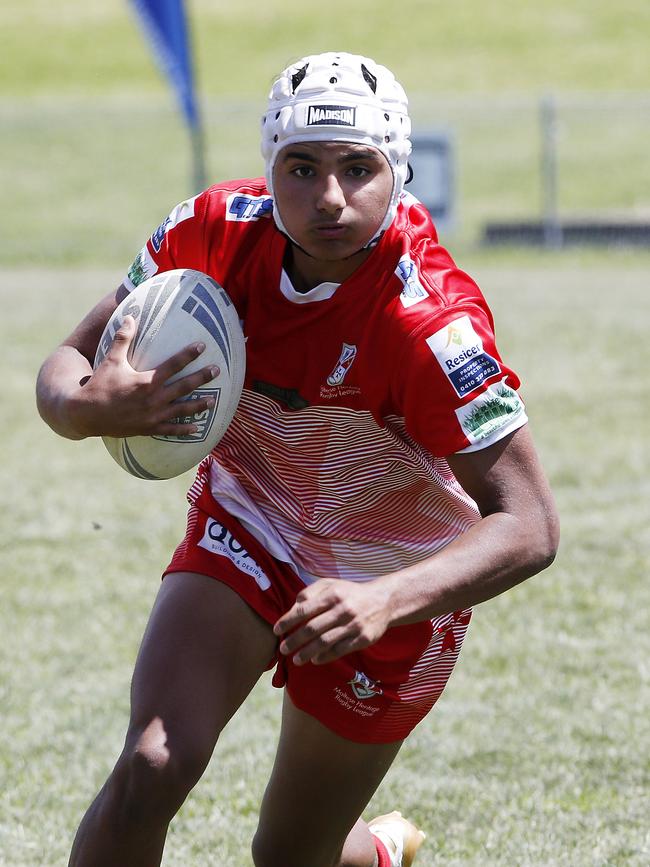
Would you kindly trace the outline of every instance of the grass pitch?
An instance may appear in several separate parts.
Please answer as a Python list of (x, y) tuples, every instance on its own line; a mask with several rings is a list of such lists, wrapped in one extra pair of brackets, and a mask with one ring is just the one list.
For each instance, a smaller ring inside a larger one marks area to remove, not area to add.
[[(563, 210), (620, 207), (629, 216), (648, 214), (647, 38), (650, 6), (642, 0), (565, 0), (445, 4), (429, 0), (332, 2), (319, 8), (274, 1), (192, 0), (194, 34), (207, 130), (210, 177), (221, 178), (260, 172), (256, 121), (273, 74), (299, 55), (333, 48), (369, 54), (392, 67), (410, 92), (418, 125), (449, 125), (458, 142), (459, 225), (450, 245), (464, 267), (477, 276), (495, 311), (501, 352), (521, 375), (532, 426), (559, 503), (564, 534), (558, 560), (547, 573), (478, 608), (457, 670), (434, 713), (417, 729), (367, 811), (369, 816), (399, 807), (429, 833), (418, 864), (454, 867), (645, 867), (650, 861), (650, 766), (650, 679), (647, 383), (650, 257), (616, 250), (548, 255), (518, 251), (480, 252), (473, 246), (483, 220), (539, 214), (537, 99), (548, 90), (559, 96), (560, 205)], [(0, 614), (0, 704), (3, 724), (0, 757), (0, 867), (51, 867), (65, 864), (76, 825), (122, 746), (132, 665), (163, 566), (184, 527), (184, 493), (191, 476), (155, 485), (131, 479), (112, 462), (99, 442), (70, 443), (54, 436), (37, 418), (32, 388), (39, 363), (101, 294), (118, 283), (143, 240), (176, 202), (191, 193), (187, 140), (167, 87), (156, 71), (126, 3), (29, 0), (4, 0), (0, 60), (0, 184), (6, 206), (0, 214), (0, 292), (4, 435), (0, 475), (0, 564), (4, 590)], [(210, 768), (171, 827), (165, 867), (239, 867), (249, 864), (249, 845), (277, 734), (280, 697), (265, 677), (223, 735)], [(575, 91), (592, 93), (591, 108), (569, 97)]]
[[(578, 268), (568, 257), (506, 264), (483, 257), (462, 263), (479, 278), (496, 314), (501, 351), (521, 374), (534, 432), (552, 481), (562, 517), (563, 537), (558, 561), (548, 572), (478, 608), (459, 666), (437, 708), (415, 732), (369, 808), (368, 815), (400, 807), (429, 833), (420, 860), (427, 865), (550, 865), (640, 867), (650, 860), (647, 817), (650, 806), (650, 771), (644, 745), (650, 741), (650, 642), (647, 617), (650, 539), (642, 505), (648, 501), (647, 411), (640, 394), (650, 359), (644, 334), (649, 315), (645, 262), (620, 256), (614, 268), (604, 260)], [(12, 365), (4, 372), (4, 404), (11, 409), (3, 443), (0, 551), (4, 590), (0, 621), (3, 648), (0, 677), (4, 715), (0, 765), (4, 782), (0, 796), (0, 865), (23, 867), (64, 864), (76, 823), (118, 755), (127, 719), (129, 677), (160, 572), (184, 527), (184, 491), (192, 476), (155, 484), (132, 479), (115, 465), (98, 441), (71, 443), (53, 436), (36, 416), (31, 390), (39, 361), (101, 293), (121, 278), (118, 269), (18, 270), (0, 271), (3, 315), (0, 338)], [(266, 676), (226, 731), (208, 771), (173, 824), (164, 865), (246, 866), (260, 798), (271, 766), (281, 701)]]

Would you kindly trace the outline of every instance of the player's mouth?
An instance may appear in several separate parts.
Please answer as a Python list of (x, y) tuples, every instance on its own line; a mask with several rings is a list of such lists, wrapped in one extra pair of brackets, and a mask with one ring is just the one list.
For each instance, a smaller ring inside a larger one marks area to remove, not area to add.
[(315, 225), (313, 230), (318, 237), (328, 239), (337, 239), (342, 237), (349, 232), (349, 227), (344, 224), (331, 222), (333, 223), (323, 223)]

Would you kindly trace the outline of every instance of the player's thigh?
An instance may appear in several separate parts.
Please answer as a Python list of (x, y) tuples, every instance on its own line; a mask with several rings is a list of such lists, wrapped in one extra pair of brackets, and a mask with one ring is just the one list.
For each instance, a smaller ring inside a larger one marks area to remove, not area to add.
[(274, 655), (276, 643), (271, 627), (244, 602), (231, 588), (212, 578), (192, 573), (171, 573), (163, 580), (142, 641), (133, 676), (131, 695), (131, 719), (128, 740), (142, 738), (144, 731), (164, 739), (168, 750), (192, 744), (195, 751), (208, 759), (221, 730), (246, 697)]
[(331, 864), (340, 851), (348, 834), (357, 821), (397, 755), (402, 742), (383, 744), (363, 744), (344, 739), (321, 724), (313, 717), (297, 709), (285, 693), (281, 733), (273, 771), (263, 799), (255, 845), (261, 863), (266, 852), (269, 863), (274, 863), (272, 853), (286, 853), (290, 864)]

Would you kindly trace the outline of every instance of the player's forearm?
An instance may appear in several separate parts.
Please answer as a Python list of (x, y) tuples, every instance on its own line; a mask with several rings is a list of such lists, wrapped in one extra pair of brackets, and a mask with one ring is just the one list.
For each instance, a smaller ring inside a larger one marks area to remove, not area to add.
[(378, 589), (387, 594), (392, 614), (391, 626), (416, 622), (469, 607), (494, 597), (548, 567), (553, 560), (557, 549), (559, 535), (557, 518), (551, 503), (547, 508), (541, 507), (538, 514), (519, 517), (503, 512), (488, 515), (435, 555), (419, 564), (377, 579)]
[(79, 417), (75, 412), (78, 403), (76, 399), (79, 393), (82, 380), (92, 374), (92, 367), (87, 359), (71, 346), (64, 345), (59, 347), (43, 364), (39, 373), (36, 386), (36, 396), (38, 411), (46, 423), (58, 434), (69, 439), (77, 440), (85, 438), (88, 434), (83, 430)]

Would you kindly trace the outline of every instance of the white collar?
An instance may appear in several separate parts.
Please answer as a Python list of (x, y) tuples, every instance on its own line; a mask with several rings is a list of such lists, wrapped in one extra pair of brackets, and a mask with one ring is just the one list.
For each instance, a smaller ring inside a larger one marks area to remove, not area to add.
[(286, 271), (282, 268), (280, 284), (280, 289), (283, 295), (290, 301), (294, 303), (301, 304), (326, 300), (332, 297), (341, 284), (329, 282), (324, 282), (319, 284), (307, 292), (300, 293), (295, 290), (291, 281)]

